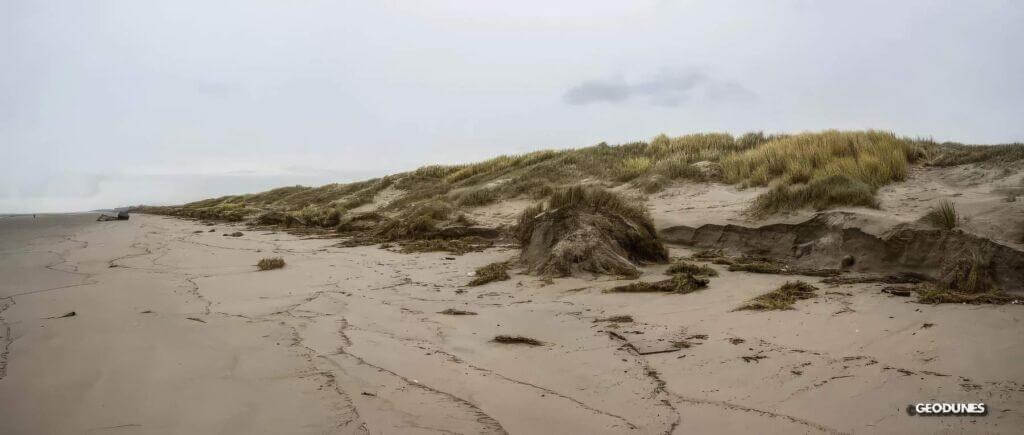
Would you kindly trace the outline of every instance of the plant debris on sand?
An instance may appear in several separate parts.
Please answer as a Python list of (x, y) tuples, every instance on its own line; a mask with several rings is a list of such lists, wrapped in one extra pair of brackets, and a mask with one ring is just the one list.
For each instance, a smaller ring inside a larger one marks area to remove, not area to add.
[(475, 278), (469, 282), (469, 286), (477, 286), (496, 281), (510, 280), (510, 277), (507, 272), (509, 270), (509, 266), (508, 262), (495, 262), (479, 268), (475, 272)]
[(553, 192), (547, 203), (528, 208), (522, 214), (514, 231), (522, 247), (521, 261), (526, 264), (528, 271), (547, 276), (568, 276), (581, 271), (630, 277), (640, 276), (636, 264), (663, 263), (668, 260), (668, 252), (661, 243), (646, 211), (641, 205), (630, 202), (614, 193), (597, 187), (575, 186)]
[(993, 290), (977, 293), (970, 293), (959, 291), (945, 287), (939, 284), (929, 283), (924, 283), (917, 286), (913, 289), (918, 295), (918, 302), (928, 304), (960, 303), (973, 304), (990, 304), (999, 305), (1011, 303), (1018, 303), (1023, 300), (1019, 297), (1012, 296), (997, 290)]
[(534, 346), (540, 346), (544, 344), (543, 342), (532, 338), (521, 336), (497, 335), (492, 341), (499, 343), (508, 344), (524, 344)]
[(595, 323), (600, 322), (625, 323), (630, 323), (634, 321), (633, 317), (630, 315), (615, 315), (611, 316), (602, 318), (598, 318), (594, 320)]
[(439, 314), (452, 315), (477, 315), (477, 313), (469, 311), (451, 308), (439, 312)]
[(471, 252), (480, 252), (494, 245), (492, 241), (478, 236), (470, 236), (460, 238), (446, 239), (440, 238), (400, 242), (401, 249), (401, 253), (429, 252), (446, 252), (457, 255), (462, 255)]
[(802, 281), (794, 281), (792, 282), (787, 282), (777, 289), (765, 294), (756, 297), (737, 308), (736, 310), (789, 310), (796, 301), (816, 297), (815, 292), (817, 288)]
[(285, 267), (285, 260), (281, 257), (268, 257), (260, 260), (257, 264), (258, 269), (262, 271), (276, 269)]
[(965, 250), (952, 260), (945, 264), (940, 272), (940, 279), (934, 282), (923, 282), (916, 285), (913, 289), (918, 295), (918, 302), (929, 304), (954, 303), (981, 304), (997, 304), (1016, 303), (1022, 299), (1005, 293), (997, 286), (992, 267), (979, 252), (971, 250)]
[(684, 294), (693, 292), (707, 287), (709, 280), (685, 273), (682, 273), (674, 275), (668, 279), (655, 282), (646, 282), (642, 281), (615, 287), (607, 291), (612, 293), (663, 292)]
[(678, 261), (673, 264), (666, 270), (666, 274), (671, 275), (686, 273), (696, 276), (702, 276), (713, 277), (718, 276), (718, 272), (714, 269), (706, 265), (698, 265), (684, 261)]
[[(727, 265), (729, 271), (742, 271), (754, 273), (786, 275), (797, 275), (831, 277), (839, 275), (842, 270), (826, 268), (810, 268), (794, 267), (774, 259), (766, 257), (752, 256), (728, 257), (721, 249), (700, 251), (691, 257), (696, 260), (710, 261), (716, 264)], [(713, 271), (715, 271), (706, 266), (701, 266)]]

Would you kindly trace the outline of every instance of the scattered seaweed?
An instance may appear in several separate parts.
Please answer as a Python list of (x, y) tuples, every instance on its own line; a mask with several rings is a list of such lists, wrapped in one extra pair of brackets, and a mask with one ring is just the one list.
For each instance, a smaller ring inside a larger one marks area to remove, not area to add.
[(793, 309), (792, 305), (797, 301), (816, 297), (815, 292), (817, 288), (803, 281), (787, 282), (775, 290), (768, 293), (757, 296), (739, 307), (735, 310), (788, 310)]

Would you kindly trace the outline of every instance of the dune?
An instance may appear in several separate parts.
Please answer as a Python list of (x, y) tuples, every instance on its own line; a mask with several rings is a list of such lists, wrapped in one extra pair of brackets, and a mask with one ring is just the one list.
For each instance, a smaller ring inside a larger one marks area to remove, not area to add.
[[(20, 216), (1, 219), (0, 282), (0, 433), (738, 433), (1017, 433), (1024, 422), (1024, 366), (1021, 272), (1024, 259), (1024, 145), (972, 146), (895, 137), (887, 132), (827, 132), (786, 136), (710, 134), (501, 157), (476, 164), (429, 167), (362, 182), (314, 187), (295, 186), (174, 206), (136, 208), (129, 221), (96, 221), (96, 214)], [(907, 405), (937, 402), (987, 403), (987, 416), (911, 417)], [(946, 202), (950, 210), (943, 221), (925, 217)]]

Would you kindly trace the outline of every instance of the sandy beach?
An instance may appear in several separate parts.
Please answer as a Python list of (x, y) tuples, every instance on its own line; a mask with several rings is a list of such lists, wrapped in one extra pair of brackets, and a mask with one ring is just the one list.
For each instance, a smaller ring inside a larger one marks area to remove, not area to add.
[[(0, 433), (576, 433), (906, 433), (1017, 432), (1024, 423), (1024, 356), (1020, 305), (925, 305), (878, 292), (878, 284), (822, 285), (822, 297), (797, 303), (797, 310), (770, 312), (732, 311), (741, 301), (774, 288), (790, 277), (721, 270), (706, 290), (690, 294), (609, 294), (601, 291), (623, 282), (607, 278), (566, 278), (552, 281), (526, 275), (478, 287), (467, 287), (468, 273), (485, 264), (514, 257), (519, 251), (507, 245), (461, 256), (439, 253), (402, 254), (373, 246), (337, 249), (332, 240), (138, 214), (129, 221), (97, 222), (89, 214), (2, 218), (2, 364), (0, 368)], [(932, 401), (987, 403), (988, 416), (927, 418), (907, 416), (907, 404)], [(490, 340), (498, 334), (524, 335), (543, 341), (541, 346), (499, 344)], [(253, 264), (270, 253), (286, 258), (287, 268), (258, 272)], [(666, 266), (651, 266), (641, 279), (656, 279)], [(635, 321), (612, 323), (601, 319), (629, 314)], [(455, 316), (438, 313), (449, 308), (477, 313)], [(241, 238), (222, 237), (224, 231), (244, 231)], [(684, 248), (671, 247), (673, 256), (689, 254)]]

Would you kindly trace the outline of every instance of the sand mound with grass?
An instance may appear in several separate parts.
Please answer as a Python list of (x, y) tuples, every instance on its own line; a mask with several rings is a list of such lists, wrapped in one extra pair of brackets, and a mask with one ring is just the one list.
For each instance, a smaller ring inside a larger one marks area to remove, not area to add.
[(548, 202), (525, 210), (515, 231), (522, 247), (521, 260), (527, 267), (528, 272), (548, 276), (567, 276), (583, 271), (594, 273), (635, 277), (639, 275), (638, 264), (668, 262), (668, 255), (643, 207), (633, 204), (614, 193), (595, 187), (576, 186), (554, 192)]

